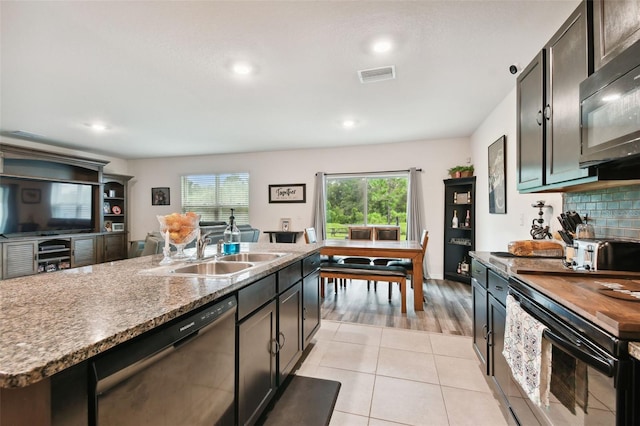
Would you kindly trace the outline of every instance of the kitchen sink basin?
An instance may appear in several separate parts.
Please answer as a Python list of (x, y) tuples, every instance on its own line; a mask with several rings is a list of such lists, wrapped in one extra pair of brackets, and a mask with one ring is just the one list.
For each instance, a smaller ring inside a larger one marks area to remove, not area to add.
[(238, 262), (262, 262), (274, 260), (282, 256), (282, 254), (276, 253), (255, 253), (247, 252), (245, 253), (240, 253), (229, 255), (223, 256), (219, 258), (221, 261)]
[(245, 262), (238, 262), (214, 261), (211, 262), (202, 263), (179, 267), (173, 270), (172, 273), (202, 275), (226, 275), (236, 273), (255, 266), (251, 263)]

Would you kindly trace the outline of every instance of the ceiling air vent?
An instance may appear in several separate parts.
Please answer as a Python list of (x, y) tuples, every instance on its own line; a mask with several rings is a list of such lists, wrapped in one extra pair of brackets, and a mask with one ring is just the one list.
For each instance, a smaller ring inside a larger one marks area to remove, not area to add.
[(395, 79), (395, 66), (386, 66), (378, 68), (371, 69), (358, 71), (359, 78), (362, 83), (366, 83), (382, 81), (386, 80)]

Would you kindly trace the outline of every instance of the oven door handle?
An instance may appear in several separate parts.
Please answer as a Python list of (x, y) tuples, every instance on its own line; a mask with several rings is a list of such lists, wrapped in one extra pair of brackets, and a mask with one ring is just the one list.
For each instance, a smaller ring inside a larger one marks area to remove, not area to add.
[(545, 337), (566, 352), (578, 359), (597, 369), (609, 377), (613, 377), (615, 369), (614, 360), (600, 355), (601, 354), (596, 353), (586, 346), (581, 345), (579, 341), (573, 342), (560, 335), (554, 333), (547, 328), (543, 333)]

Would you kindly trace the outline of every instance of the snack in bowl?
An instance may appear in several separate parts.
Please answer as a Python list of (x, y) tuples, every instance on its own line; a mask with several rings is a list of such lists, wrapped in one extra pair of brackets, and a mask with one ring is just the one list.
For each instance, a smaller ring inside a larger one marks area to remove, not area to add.
[(192, 212), (188, 212), (183, 214), (179, 213), (172, 213), (168, 215), (158, 215), (157, 218), (160, 224), (160, 231), (167, 242), (173, 244), (177, 249), (177, 253), (172, 257), (179, 258), (188, 257), (183, 253), (184, 246), (192, 242), (197, 237), (199, 230), (200, 215)]

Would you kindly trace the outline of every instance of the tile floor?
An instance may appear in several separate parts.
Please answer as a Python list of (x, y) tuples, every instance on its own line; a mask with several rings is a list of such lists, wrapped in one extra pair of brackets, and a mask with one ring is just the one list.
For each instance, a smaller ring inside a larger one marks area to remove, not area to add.
[(315, 344), (296, 374), (340, 381), (342, 385), (331, 421), (330, 426), (455, 425), (485, 425), (490, 426), (507, 425), (499, 407), (499, 403), (494, 397), (479, 367), (479, 362), (472, 348), (471, 338), (409, 330), (353, 324), (323, 320), (321, 328), (315, 336)]

